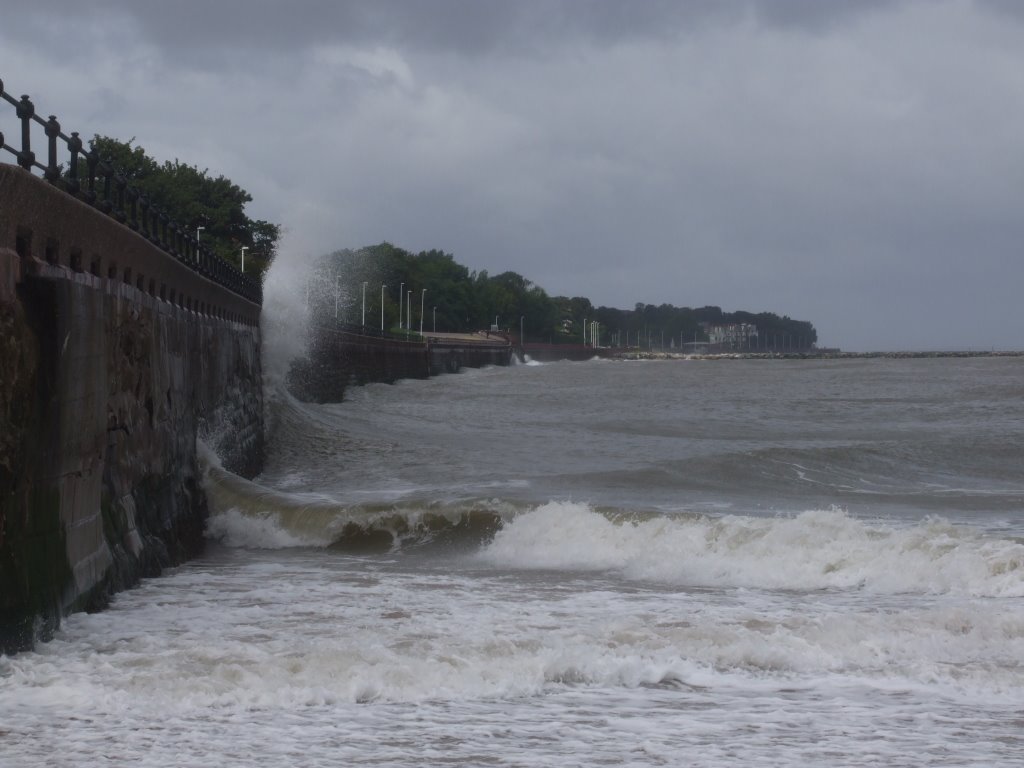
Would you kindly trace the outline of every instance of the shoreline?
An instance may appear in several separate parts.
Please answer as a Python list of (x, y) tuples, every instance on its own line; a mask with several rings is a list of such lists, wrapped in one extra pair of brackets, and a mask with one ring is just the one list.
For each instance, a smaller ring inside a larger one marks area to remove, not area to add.
[(866, 352), (816, 351), (802, 352), (738, 352), (703, 354), (695, 354), (676, 352), (659, 352), (598, 350), (597, 354), (608, 359), (617, 360), (735, 360), (739, 359), (770, 360), (786, 359), (791, 360), (876, 359), (880, 358), (899, 359), (955, 358), (1010, 357), (1024, 357), (1024, 350), (1018, 351), (918, 351)]

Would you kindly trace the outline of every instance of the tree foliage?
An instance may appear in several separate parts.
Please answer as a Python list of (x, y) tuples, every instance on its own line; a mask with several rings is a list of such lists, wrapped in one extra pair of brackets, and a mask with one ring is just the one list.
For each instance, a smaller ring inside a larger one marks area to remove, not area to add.
[[(245, 272), (262, 276), (273, 259), (280, 234), (280, 226), (267, 221), (250, 219), (245, 212), (245, 205), (253, 200), (251, 195), (223, 175), (213, 176), (206, 170), (183, 163), (178, 160), (161, 162), (149, 156), (133, 138), (125, 142), (109, 137), (97, 135), (89, 142), (131, 185), (136, 187), (194, 237), (198, 232), (201, 244), (226, 261), (240, 268), (242, 250), (245, 246)], [(78, 174), (85, 176), (85, 160)]]

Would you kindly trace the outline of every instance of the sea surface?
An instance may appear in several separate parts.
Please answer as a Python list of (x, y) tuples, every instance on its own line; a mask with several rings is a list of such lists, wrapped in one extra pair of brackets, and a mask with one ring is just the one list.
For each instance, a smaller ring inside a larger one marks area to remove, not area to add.
[(117, 596), (105, 613), (72, 615), (54, 640), (29, 653), (0, 658), (0, 766), (1017, 766), (1024, 765), (1024, 358), (757, 360), (527, 363), (351, 390), (343, 404), (302, 404), (268, 378), (270, 452), (264, 474), (251, 483), (224, 471), (211, 448), (204, 450), (212, 507), (206, 556)]

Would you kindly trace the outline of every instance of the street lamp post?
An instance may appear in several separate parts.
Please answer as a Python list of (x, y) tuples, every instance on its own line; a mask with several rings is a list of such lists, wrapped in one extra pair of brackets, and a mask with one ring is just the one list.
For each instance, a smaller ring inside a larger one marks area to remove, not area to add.
[(403, 310), (404, 288), (404, 281), (400, 285), (399, 296), (400, 300), (399, 315), (399, 330), (401, 330), (403, 326)]
[(362, 284), (362, 326), (365, 327), (366, 301), (366, 287), (368, 283), (365, 280)]
[(196, 238), (197, 244), (199, 243), (200, 239), (200, 232), (206, 229), (205, 228), (204, 226), (197, 226), (196, 231)]
[(384, 304), (385, 292), (386, 284), (382, 284), (381, 289), (381, 331), (384, 332)]
[(244, 273), (245, 261), (245, 251), (250, 248), (243, 246), (241, 249), (241, 272)]
[(421, 291), (421, 303), (420, 326), (420, 334), (422, 337), (423, 331), (424, 309), (425, 294), (428, 290), (424, 287)]

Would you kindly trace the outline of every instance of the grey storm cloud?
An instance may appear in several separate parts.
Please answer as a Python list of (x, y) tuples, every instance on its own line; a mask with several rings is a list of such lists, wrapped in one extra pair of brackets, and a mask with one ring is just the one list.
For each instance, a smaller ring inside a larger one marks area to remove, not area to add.
[(443, 248), (474, 269), (516, 270), (555, 294), (588, 295), (595, 303), (629, 307), (638, 301), (786, 313), (816, 323), (822, 343), (853, 348), (1021, 347), (1024, 220), (1018, 213), (1024, 185), (1024, 12), (1020, 3), (996, 0), (822, 2), (818, 0), (591, 1), (273, 2), (134, 3), (98, 0), (90, 4), (43, 1), (5, 11), (0, 31), (0, 77), (82, 131), (135, 139), (159, 159), (179, 158), (229, 176), (254, 195), (255, 214), (284, 224), (287, 249), (318, 253), (387, 239), (411, 250)]
[[(161, 50), (172, 64), (180, 67), (222, 65), (240, 51), (251, 53), (280, 53), (318, 44), (388, 45), (420, 53), (441, 52), (464, 57), (534, 55), (565, 43), (607, 45), (637, 40), (670, 40), (679, 35), (699, 34), (710, 27), (747, 20), (758, 26), (789, 28), (812, 33), (828, 29), (848, 19), (889, 8), (898, 0), (861, 0), (857, 2), (822, 2), (818, 0), (688, 0), (644, 0), (640, 2), (612, 2), (608, 0), (439, 0), (377, 0), (357, 2), (318, 0), (284, 3), (274, 0), (223, 0), (216, 2), (190, 0), (168, 3), (98, 0), (88, 3), (47, 0), (17, 11), (38, 34), (51, 33), (56, 24), (75, 35), (101, 24), (124, 24), (127, 37), (136, 36)], [(18, 26), (12, 25), (8, 31), (16, 34)]]

